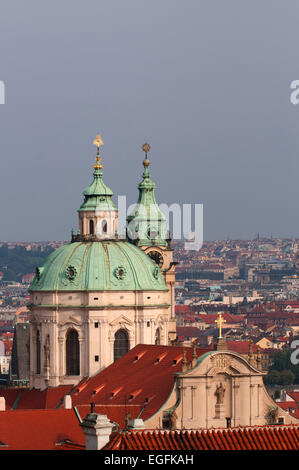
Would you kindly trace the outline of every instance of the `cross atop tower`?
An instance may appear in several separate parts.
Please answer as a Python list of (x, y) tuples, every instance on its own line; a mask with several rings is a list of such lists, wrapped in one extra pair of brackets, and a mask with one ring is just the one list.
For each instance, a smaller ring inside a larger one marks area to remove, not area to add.
[(149, 166), (150, 165), (150, 161), (148, 159), (147, 155), (151, 148), (151, 147), (146, 141), (144, 145), (143, 143), (142, 149), (145, 154), (145, 159), (143, 160), (143, 164), (145, 168)]
[(102, 165), (100, 164), (101, 158), (99, 152), (100, 146), (104, 145), (100, 135), (98, 134), (97, 133), (95, 140), (94, 138), (93, 144), (96, 145), (97, 148), (96, 165), (94, 165), (94, 168), (97, 169), (102, 169)]
[(146, 141), (144, 145), (143, 143), (142, 150), (144, 151), (145, 155), (146, 159), (147, 157), (147, 153), (150, 151), (151, 147)]
[(222, 313), (220, 312), (218, 315), (218, 319), (214, 322), (218, 324), (219, 332), (219, 337), (217, 338), (222, 339), (222, 327), (223, 323), (226, 323), (226, 320), (222, 317)]

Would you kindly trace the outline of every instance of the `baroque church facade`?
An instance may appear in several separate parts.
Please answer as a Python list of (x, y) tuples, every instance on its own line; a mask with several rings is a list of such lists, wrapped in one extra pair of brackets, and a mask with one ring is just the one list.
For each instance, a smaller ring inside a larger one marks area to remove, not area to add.
[(145, 157), (143, 164), (144, 169), (139, 189), (139, 196), (135, 210), (127, 219), (127, 231), (125, 239), (118, 236), (118, 209), (112, 199), (113, 193), (103, 180), (103, 173), (99, 149), (103, 142), (98, 134), (94, 142), (97, 147), (97, 153), (92, 182), (84, 191), (84, 200), (78, 211), (78, 233), (73, 233), (71, 242), (59, 248), (48, 257), (43, 265), (36, 269), (36, 274), (30, 289), (30, 387), (39, 389), (77, 383), (84, 377), (93, 375), (108, 366), (138, 344), (148, 344), (169, 345), (176, 337), (174, 301), (175, 266), (165, 218), (155, 200), (155, 185), (149, 173), (148, 144), (144, 144)]

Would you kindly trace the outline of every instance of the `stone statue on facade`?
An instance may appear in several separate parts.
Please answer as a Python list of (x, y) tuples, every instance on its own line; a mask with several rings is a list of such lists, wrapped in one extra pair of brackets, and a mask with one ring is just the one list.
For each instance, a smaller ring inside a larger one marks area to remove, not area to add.
[(270, 424), (276, 424), (278, 420), (279, 411), (278, 413), (278, 407), (271, 407), (270, 406), (268, 415), (269, 423)]
[(48, 368), (50, 363), (50, 344), (49, 335), (47, 335), (44, 347), (45, 359), (45, 367)]
[(217, 398), (217, 404), (223, 404), (224, 398), (225, 389), (222, 384), (221, 382), (219, 386), (217, 386), (215, 394)]

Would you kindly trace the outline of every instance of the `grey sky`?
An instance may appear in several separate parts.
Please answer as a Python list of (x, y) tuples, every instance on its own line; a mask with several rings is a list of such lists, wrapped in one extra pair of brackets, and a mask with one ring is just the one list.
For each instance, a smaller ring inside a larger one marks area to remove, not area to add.
[(0, 240), (32, 240), (69, 239), (71, 228), (77, 228), (77, 210), (82, 202), (82, 190), (91, 182), (95, 151), (91, 141), (99, 131), (105, 144), (102, 150), (105, 183), (113, 189), (115, 196), (126, 194), (130, 205), (136, 201), (142, 170), (141, 146), (147, 139), (152, 147), (150, 155), (152, 176), (157, 185), (157, 202), (204, 203), (204, 239), (251, 238), (258, 232), (263, 235), (299, 237), (298, 195), (299, 149), (299, 107), (290, 103), (290, 82), (299, 78), (299, 1), (251, 0), (150, 0), (50, 0), (2, 0), (0, 8), (0, 78), (6, 85), (6, 104), (0, 106), (0, 211), (1, 215)]

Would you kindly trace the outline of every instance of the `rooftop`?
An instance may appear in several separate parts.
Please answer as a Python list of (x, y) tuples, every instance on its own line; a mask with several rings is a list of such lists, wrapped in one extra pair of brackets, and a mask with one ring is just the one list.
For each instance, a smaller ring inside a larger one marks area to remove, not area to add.
[(254, 427), (221, 429), (203, 430), (185, 430), (175, 431), (157, 430), (116, 432), (111, 435), (109, 443), (102, 450), (299, 450), (299, 428), (296, 426), (266, 426), (264, 427)]

